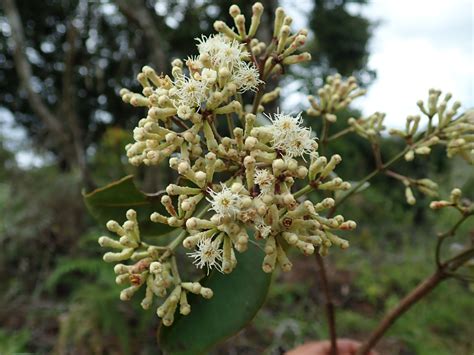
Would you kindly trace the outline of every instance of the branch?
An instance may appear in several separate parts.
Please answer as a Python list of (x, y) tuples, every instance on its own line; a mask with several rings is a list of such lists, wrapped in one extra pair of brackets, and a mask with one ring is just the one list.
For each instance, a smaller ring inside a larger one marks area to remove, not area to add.
[(398, 305), (386, 315), (364, 344), (358, 349), (357, 354), (361, 355), (364, 354), (368, 354), (369, 352), (386, 332), (402, 314), (403, 314), (412, 306), (432, 290), (442, 281), (447, 278), (447, 277), (441, 269), (437, 269), (435, 273), (423, 281), (404, 298), (400, 301)]
[(457, 230), (462, 223), (468, 218), (473, 215), (474, 215), (474, 211), (471, 211), (473, 212), (463, 214), (462, 218), (458, 220), (458, 222), (448, 231), (439, 235), (438, 234), (438, 238), (435, 251), (435, 260), (438, 267), (441, 267), (442, 263), (441, 260), (441, 251), (442, 245), (444, 241), (446, 238), (454, 236)]
[(146, 6), (144, 0), (115, 0), (120, 10), (130, 21), (135, 23), (139, 27), (141, 28), (148, 43), (148, 47), (151, 47), (151, 56), (155, 65), (158, 70), (165, 70), (167, 66), (167, 57), (162, 49), (162, 47), (165, 42), (155, 26), (153, 18)]
[[(399, 302), (397, 306), (386, 315), (371, 334), (368, 339), (359, 349), (357, 354), (361, 355), (368, 354), (390, 327), (394, 324), (396, 320), (404, 314), (407, 310), (439, 285), (442, 281), (451, 277), (456, 277), (455, 271), (463, 265), (469, 260), (474, 257), (474, 247), (471, 247), (443, 263), (438, 265), (435, 273), (421, 282), (406, 296)], [(448, 233), (453, 233), (463, 221), (474, 214), (470, 214), (462, 217)], [(437, 253), (439, 252), (437, 244)]]
[(74, 154), (80, 171), (83, 183), (88, 191), (96, 188), (87, 165), (87, 161), (86, 156), (82, 130), (80, 126), (80, 120), (77, 114), (76, 107), (76, 87), (74, 79), (74, 67), (77, 48), (78, 29), (74, 26), (72, 20), (67, 25), (65, 59), (64, 58), (65, 68), (62, 83), (63, 89), (61, 101), (61, 110), (66, 118), (72, 135), (72, 141), (74, 150)]
[(26, 90), (28, 101), (33, 111), (43, 122), (48, 128), (50, 132), (54, 133), (57, 137), (59, 141), (64, 142), (68, 140), (67, 134), (64, 129), (59, 118), (50, 110), (39, 95), (34, 90), (31, 83), (31, 79), (33, 75), (31, 65), (28, 60), (26, 54), (26, 50), (25, 37), (22, 22), (14, 0), (1, 0), (6, 16), (11, 27), (12, 39), (14, 49), (13, 56), (16, 71), (20, 80), (21, 86)]
[(320, 254), (316, 252), (315, 255), (318, 266), (318, 271), (321, 281), (321, 285), (325, 298), (325, 302), (326, 314), (328, 323), (330, 338), (331, 346), (330, 355), (337, 355), (337, 339), (335, 319), (334, 309), (334, 305), (332, 301), (331, 293), (329, 288), (329, 284), (327, 278), (327, 274), (325, 268), (324, 261)]

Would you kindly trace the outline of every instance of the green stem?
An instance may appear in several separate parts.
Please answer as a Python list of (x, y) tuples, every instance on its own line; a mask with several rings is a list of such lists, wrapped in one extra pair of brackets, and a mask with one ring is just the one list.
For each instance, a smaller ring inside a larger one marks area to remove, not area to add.
[(467, 261), (474, 256), (474, 247), (461, 253), (444, 263), (440, 265), (432, 275), (421, 282), (407, 295), (399, 302), (397, 306), (388, 313), (386, 315), (368, 338), (357, 351), (357, 355), (364, 355), (369, 353), (370, 351), (378, 342), (386, 332), (395, 322), (399, 318), (406, 312), (416, 303), (424, 297), (440, 284), (444, 280), (451, 277), (457, 277), (452, 274)]
[(264, 93), (263, 87), (264, 89), (265, 84), (261, 84), (259, 87), (258, 91), (255, 96), (254, 99), (253, 104), (252, 113), (256, 115), (258, 110), (259, 105)]
[(342, 130), (328, 137), (326, 140), (328, 142), (335, 140), (353, 131), (352, 127), (348, 127), (348, 128)]
[(172, 273), (176, 281), (174, 282), (178, 285), (181, 284), (181, 280), (177, 265), (176, 259), (173, 255), (171, 258), (171, 267)]
[(454, 235), (455, 234), (457, 230), (464, 221), (473, 215), (474, 215), (474, 211), (469, 212), (463, 215), (458, 221), (451, 229), (444, 233), (439, 235), (438, 238), (435, 251), (435, 260), (438, 267), (442, 266), (441, 257), (441, 251), (444, 240), (449, 237)]
[[(188, 233), (186, 229), (184, 228), (176, 238), (168, 244), (167, 249), (162, 255), (159, 260), (162, 261), (169, 257), (173, 254), (174, 249), (175, 249), (180, 245), (187, 235)], [(204, 216), (208, 211), (210, 206), (210, 204), (206, 204), (203, 208), (196, 216), (196, 218), (200, 218)]]
[(311, 191), (314, 188), (309, 184), (308, 184), (293, 194), (295, 199)]
[(328, 326), (329, 330), (331, 347), (330, 352), (331, 355), (338, 355), (337, 344), (337, 338), (334, 307), (334, 303), (332, 301), (331, 293), (327, 277), (327, 273), (325, 267), (324, 261), (319, 252), (316, 252), (315, 255), (318, 266), (318, 272), (321, 280), (321, 287), (325, 296), (325, 302), (326, 314), (328, 322)]
[(355, 193), (367, 182), (374, 177), (380, 172), (388, 168), (389, 167), (405, 155), (407, 153), (406, 152), (411, 148), (407, 147), (405, 149), (391, 159), (391, 160), (384, 164), (382, 166), (380, 169), (376, 169), (370, 173), (361, 180), (347, 193), (338, 201), (336, 201), (336, 203), (332, 210), (334, 210), (346, 200)]
[(232, 120), (232, 118), (230, 114), (226, 114), (227, 121), (228, 127), (230, 134), (231, 138), (234, 138), (234, 126)]
[(327, 146), (328, 141), (329, 125), (330, 125), (328, 121), (323, 117), (322, 129), (320, 143), (320, 148), (321, 154), (324, 154), (325, 147)]

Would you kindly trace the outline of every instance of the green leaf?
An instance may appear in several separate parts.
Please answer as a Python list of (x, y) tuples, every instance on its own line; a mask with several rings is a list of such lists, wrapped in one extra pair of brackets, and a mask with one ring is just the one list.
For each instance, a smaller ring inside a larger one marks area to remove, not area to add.
[(173, 229), (168, 226), (150, 221), (150, 215), (155, 211), (166, 215), (166, 211), (160, 202), (161, 194), (156, 194), (152, 195), (143, 193), (135, 186), (132, 174), (103, 187), (95, 190), (89, 193), (83, 193), (85, 203), (90, 213), (98, 222), (104, 226), (110, 220), (115, 220), (121, 224), (126, 220), (125, 214), (127, 210), (132, 208), (137, 211), (141, 237), (162, 235)]
[(263, 251), (251, 243), (247, 252), (237, 255), (238, 263), (236, 268), (231, 274), (227, 275), (215, 272), (201, 281), (202, 285), (213, 289), (214, 295), (209, 301), (200, 296), (190, 295), (188, 299), (191, 306), (191, 313), (187, 316), (177, 316), (172, 326), (168, 327), (161, 326), (158, 335), (159, 344), (165, 353), (174, 355), (199, 354), (206, 353), (211, 347), (235, 334), (246, 326), (253, 318), (264, 302), (271, 282), (271, 274), (267, 274), (262, 271), (261, 266), (264, 255)]

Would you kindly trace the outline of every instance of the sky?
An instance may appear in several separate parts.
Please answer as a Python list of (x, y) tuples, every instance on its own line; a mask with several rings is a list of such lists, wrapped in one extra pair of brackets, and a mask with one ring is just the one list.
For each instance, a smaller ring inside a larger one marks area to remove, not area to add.
[(454, 99), (461, 101), (463, 109), (474, 107), (474, 0), (452, 0), (448, 1), (432, 0), (417, 0), (409, 1), (379, 0), (371, 2), (369, 6), (363, 6), (361, 12), (369, 18), (380, 22), (374, 33), (374, 37), (370, 46), (371, 52), (369, 67), (377, 70), (377, 79), (369, 89), (367, 97), (359, 101), (360, 107), (367, 113), (379, 110), (387, 113), (387, 124), (393, 126), (403, 126), (407, 115), (417, 113), (416, 100), (421, 99), (426, 100), (428, 88), (433, 88), (452, 93)]
[[(403, 127), (407, 115), (419, 113), (415, 101), (427, 98), (428, 89), (433, 87), (453, 94), (454, 99), (462, 101), (462, 109), (474, 108), (474, 0), (370, 0), (368, 5), (351, 4), (349, 10), (354, 13), (361, 13), (376, 24), (370, 46), (369, 68), (376, 70), (377, 78), (370, 87), (366, 97), (357, 99), (352, 106), (361, 109), (365, 116), (377, 111), (386, 112), (386, 123), (388, 127)], [(294, 28), (307, 27), (307, 15), (311, 8), (313, 2), (308, 0), (282, 0), (282, 6), (294, 19)], [(8, 133), (10, 143), (22, 141), (24, 133), (13, 125), (13, 118), (9, 112), (0, 110), (0, 130)], [(17, 159), (22, 166), (40, 165), (43, 160), (26, 150), (19, 149)]]
[[(430, 88), (440, 89), (444, 92), (452, 92), (454, 100), (462, 101), (462, 109), (474, 108), (474, 0), (371, 0), (367, 5), (350, 4), (349, 9), (352, 13), (360, 13), (376, 24), (370, 44), (369, 68), (376, 70), (377, 78), (370, 87), (366, 96), (355, 101), (353, 106), (362, 110), (365, 115), (378, 111), (387, 113), (386, 124), (390, 127), (403, 127), (407, 115), (419, 113), (415, 102), (420, 99), (426, 100)], [(300, 0), (284, 0), (283, 5), (295, 20), (295, 26), (306, 26), (306, 13), (311, 10), (312, 1)]]

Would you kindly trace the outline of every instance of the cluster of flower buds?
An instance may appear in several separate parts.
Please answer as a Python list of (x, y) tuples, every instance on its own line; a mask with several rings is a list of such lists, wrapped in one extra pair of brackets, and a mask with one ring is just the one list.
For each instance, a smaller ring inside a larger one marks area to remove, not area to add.
[[(291, 34), (290, 27), (292, 20), (281, 8), (276, 9), (274, 38), (269, 46), (255, 37), (263, 10), (262, 3), (256, 3), (253, 7), (253, 15), (248, 33), (245, 24), (245, 19), (237, 5), (231, 6), (230, 13), (233, 17), (238, 32), (235, 32), (222, 21), (216, 21), (214, 25), (219, 34), (198, 38), (198, 56), (189, 58), (184, 62), (178, 59), (172, 62), (172, 77), (159, 75), (150, 67), (145, 66), (137, 78), (143, 88), (142, 93), (135, 93), (123, 88), (120, 93), (124, 102), (147, 108), (147, 116), (139, 121), (138, 126), (134, 131), (134, 143), (126, 146), (128, 160), (134, 165), (144, 164), (154, 165), (170, 157), (182, 144), (186, 144), (191, 156), (196, 158), (202, 154), (199, 132), (203, 132), (208, 140), (214, 135), (213, 123), (220, 115), (244, 117), (245, 113), (240, 94), (247, 92), (254, 92), (265, 85), (264, 80), (272, 75), (283, 72), (283, 66), (310, 60), (309, 53), (294, 54), (306, 42), (307, 30), (302, 30), (295, 34)], [(279, 88), (261, 96), (255, 107), (250, 107), (253, 113), (262, 112), (264, 104), (276, 99), (279, 94)], [(174, 127), (185, 128), (177, 133)]]
[(117, 222), (112, 220), (107, 223), (107, 228), (120, 237), (118, 241), (106, 236), (99, 237), (99, 244), (103, 247), (118, 249), (120, 252), (106, 252), (103, 257), (106, 262), (114, 262), (131, 261), (129, 265), (118, 263), (114, 266), (114, 271), (117, 276), (115, 281), (119, 285), (129, 285), (120, 292), (120, 300), (129, 301), (137, 291), (143, 286), (145, 287), (145, 296), (140, 304), (145, 309), (149, 309), (153, 302), (153, 297), (165, 298), (164, 302), (157, 308), (157, 314), (166, 326), (172, 325), (174, 319), (174, 315), (178, 305), (181, 314), (186, 315), (190, 313), (191, 308), (187, 300), (187, 292), (198, 294), (205, 298), (209, 298), (213, 296), (212, 290), (201, 286), (198, 282), (182, 282), (178, 273), (174, 258), (163, 258), (167, 251), (165, 247), (151, 246), (141, 241), (136, 212), (131, 209), (126, 212), (127, 221), (121, 226)]
[(348, 123), (354, 132), (360, 136), (372, 142), (376, 140), (385, 129), (384, 122), (385, 114), (383, 113), (377, 112), (373, 114), (366, 118), (358, 118), (360, 119), (350, 118), (348, 119)]
[[(270, 126), (252, 127), (256, 116), (248, 114), (245, 130), (234, 128), (234, 138), (222, 138), (214, 152), (208, 152), (204, 158), (196, 159), (192, 167), (188, 155), (170, 158), (170, 166), (178, 171), (182, 178), (193, 183), (196, 187), (171, 184), (166, 189), (167, 195), (163, 196), (162, 202), (170, 216), (153, 213), (151, 217), (152, 221), (167, 224), (173, 227), (185, 226), (189, 234), (182, 242), (184, 247), (196, 250), (188, 254), (198, 268), (216, 269), (229, 274), (237, 265), (236, 252), (244, 252), (248, 246), (250, 229), (257, 239), (266, 239), (265, 248), (266, 255), (262, 267), (265, 272), (272, 272), (277, 261), (284, 270), (289, 270), (291, 265), (284, 251), (284, 245), (293, 245), (306, 254), (312, 254), (316, 247), (324, 256), (331, 245), (347, 248), (348, 242), (334, 235), (333, 230), (352, 230), (357, 225), (352, 221), (346, 221), (339, 215), (333, 218), (324, 218), (319, 213), (334, 206), (334, 200), (330, 198), (314, 205), (311, 201), (298, 202), (292, 191), (296, 181), (308, 178), (312, 188), (329, 191), (348, 190), (351, 185), (334, 175), (334, 168), (343, 159), (337, 154), (328, 159), (317, 154), (317, 143), (310, 130), (303, 126), (301, 115), (294, 116), (279, 113), (269, 116)], [(241, 167), (227, 183), (214, 184), (213, 180), (217, 165), (227, 168), (224, 160)], [(214, 214), (208, 218), (194, 216), (197, 204), (206, 197)], [(298, 160), (306, 155), (312, 157), (309, 165), (303, 160)], [(172, 204), (173, 196), (178, 196), (176, 209)]]
[[(220, 33), (198, 39), (198, 55), (185, 61), (173, 60), (171, 76), (158, 74), (147, 65), (137, 77), (144, 90), (139, 94), (125, 89), (121, 91), (123, 101), (146, 109), (147, 113), (134, 130), (134, 143), (125, 147), (131, 164), (155, 165), (165, 160), (179, 176), (177, 183), (168, 185), (161, 202), (168, 214), (155, 212), (150, 217), (152, 221), (183, 230), (167, 247), (148, 245), (140, 240), (135, 211), (129, 211), (123, 228), (115, 222), (108, 222), (109, 229), (121, 237), (119, 242), (105, 236), (100, 239), (101, 245), (118, 249), (118, 253), (107, 253), (103, 258), (110, 263), (131, 260), (133, 265), (116, 265), (117, 282), (131, 285), (121, 293), (121, 299), (128, 300), (142, 285), (146, 285), (144, 308), (150, 307), (154, 295), (166, 298), (156, 312), (165, 325), (170, 325), (178, 306), (182, 315), (191, 312), (186, 296), (190, 291), (209, 299), (213, 292), (197, 283), (181, 282), (173, 249), (180, 245), (190, 250), (187, 254), (197, 268), (229, 273), (237, 267), (237, 253), (246, 252), (251, 237), (260, 241), (266, 251), (261, 269), (270, 273), (278, 263), (284, 271), (292, 268), (285, 251), (288, 246), (294, 246), (307, 255), (317, 252), (325, 256), (332, 245), (347, 248), (349, 243), (336, 235), (337, 231), (354, 229), (356, 224), (340, 215), (325, 218), (325, 212), (336, 204), (331, 197), (317, 203), (300, 199), (309, 188), (332, 192), (349, 189), (351, 185), (335, 175), (334, 170), (341, 159), (337, 154), (328, 159), (317, 154), (318, 144), (313, 132), (304, 126), (301, 114), (289, 115), (279, 112), (269, 116), (265, 125), (258, 125), (265, 120), (263, 115), (257, 120), (265, 105), (278, 97), (280, 88), (265, 93), (265, 80), (282, 72), (284, 66), (310, 60), (309, 53), (296, 53), (306, 41), (307, 30), (291, 33), (290, 27), (292, 20), (280, 7), (276, 10), (273, 37), (269, 44), (257, 40), (256, 34), (263, 11), (262, 3), (255, 3), (249, 28), (238, 6), (232, 5), (229, 11), (234, 20), (235, 31), (219, 20), (213, 26)], [(344, 83), (338, 75), (327, 80), (319, 105), (326, 115), (347, 106), (351, 100), (361, 94), (353, 77)], [(252, 98), (253, 105), (245, 105), (243, 98)], [(298, 181), (307, 187), (297, 190)]]
[(404, 131), (396, 129), (390, 129), (389, 133), (393, 136), (397, 136), (402, 138), (406, 140), (410, 145), (412, 149), (409, 149), (405, 155), (405, 161), (412, 161), (415, 157), (415, 155), (427, 155), (431, 153), (431, 146), (438, 144), (440, 140), (437, 135), (433, 135), (426, 139), (422, 139), (414, 144), (413, 143), (413, 139), (418, 132), (420, 126), (421, 116), (417, 115), (409, 115), (406, 120), (405, 130)]
[(462, 213), (467, 213), (474, 208), (474, 204), (470, 200), (466, 198), (462, 198), (462, 191), (458, 188), (454, 188), (450, 194), (449, 200), (443, 200), (433, 201), (429, 204), (431, 209), (439, 209), (449, 207), (455, 208)]
[[(450, 93), (447, 93), (442, 101), (440, 101), (441, 91), (430, 88), (428, 100), (426, 104), (420, 99), (417, 104), (423, 114), (428, 117), (428, 128), (421, 127), (421, 117), (418, 115), (407, 117), (405, 130), (393, 129), (389, 131), (390, 134), (405, 139), (411, 148), (405, 155), (405, 159), (408, 161), (414, 160), (415, 155), (427, 155), (431, 153), (431, 147), (439, 143), (446, 143), (448, 158), (458, 153), (469, 162), (474, 163), (474, 145), (472, 136), (474, 128), (474, 119), (468, 112), (459, 118), (455, 117), (461, 105), (459, 101), (455, 101), (450, 109), (448, 109), (448, 103), (452, 96)], [(434, 116), (437, 116), (437, 125), (434, 125), (433, 120)]]
[(264, 57), (263, 66), (263, 76), (281, 73), (284, 65), (300, 63), (311, 59), (310, 54), (306, 52), (298, 54), (294, 53), (305, 44), (308, 33), (308, 31), (303, 29), (292, 35), (290, 26), (293, 21), (291, 17), (286, 15), (284, 9), (280, 7), (276, 9), (273, 31), (273, 37), (272, 42), (268, 45), (264, 42), (258, 40), (255, 36), (259, 27), (264, 8), (259, 1), (252, 6), (252, 15), (250, 25), (247, 31), (246, 23), (246, 19), (237, 5), (232, 5), (229, 10), (229, 14), (233, 17), (234, 23), (237, 31), (235, 31), (222, 21), (217, 21), (213, 24), (215, 30), (229, 38), (246, 44), (252, 56), (256, 58)]
[(418, 100), (417, 104), (423, 114), (424, 114), (431, 120), (436, 114), (438, 119), (438, 128), (441, 129), (448, 125), (456, 114), (461, 105), (459, 101), (454, 102), (451, 108), (447, 110), (448, 102), (452, 97), (452, 93), (447, 93), (442, 101), (439, 100), (441, 96), (442, 92), (439, 90), (433, 89), (429, 89), (429, 95), (426, 107), (422, 100)]
[(349, 77), (346, 81), (338, 74), (327, 77), (325, 85), (318, 90), (318, 99), (311, 95), (307, 97), (312, 107), (307, 110), (307, 113), (312, 116), (320, 116), (329, 122), (334, 122), (338, 119), (334, 112), (347, 108), (350, 103), (356, 98), (365, 94), (367, 90), (360, 89), (356, 81), (355, 77)]
[(458, 119), (454, 121), (443, 130), (447, 144), (447, 154), (449, 158), (457, 154), (471, 164), (474, 164), (474, 111), (470, 110)]
[(408, 204), (413, 205), (417, 202), (412, 190), (412, 187), (414, 187), (419, 191), (425, 195), (430, 197), (434, 197), (438, 196), (438, 184), (427, 178), (419, 179), (418, 180), (406, 178), (402, 180), (405, 186), (405, 194), (406, 200)]

